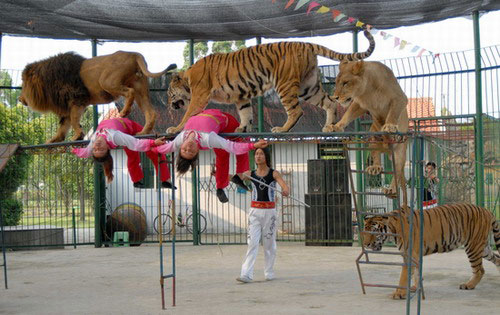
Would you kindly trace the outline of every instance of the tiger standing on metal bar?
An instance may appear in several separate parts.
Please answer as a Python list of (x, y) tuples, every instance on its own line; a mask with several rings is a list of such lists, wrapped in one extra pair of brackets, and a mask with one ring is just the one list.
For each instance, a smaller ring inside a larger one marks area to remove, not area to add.
[(236, 104), (241, 123), (235, 132), (247, 132), (251, 128), (253, 115), (250, 100), (255, 97), (261, 96), (268, 90), (275, 89), (287, 114), (287, 120), (283, 126), (272, 128), (272, 132), (287, 132), (294, 126), (303, 114), (300, 102), (305, 101), (320, 107), (326, 111), (326, 121), (322, 131), (327, 131), (327, 126), (332, 125), (335, 118), (335, 110), (337, 102), (323, 90), (319, 78), (319, 70), (316, 56), (321, 56), (335, 60), (361, 60), (371, 55), (375, 47), (375, 42), (369, 31), (365, 30), (364, 35), (369, 41), (369, 47), (365, 52), (346, 54), (336, 52), (316, 44), (296, 42), (283, 42), (267, 44), (262, 44), (229, 53), (219, 53), (210, 55), (201, 59), (184, 72), (173, 74), (167, 91), (168, 99), (167, 103), (175, 109), (188, 105), (186, 111), (178, 126), (168, 128), (166, 133), (177, 133), (181, 130), (189, 118), (201, 112), (212, 101), (225, 104)]
[[(460, 284), (459, 288), (465, 290), (471, 290), (475, 288), (485, 273), (482, 263), (483, 258), (492, 262), (500, 270), (500, 255), (494, 253), (488, 244), (488, 235), (492, 231), (497, 249), (500, 253), (500, 226), (493, 214), (487, 209), (470, 204), (456, 203), (437, 207), (423, 211), (424, 222), (423, 227), (423, 256), (438, 253), (449, 252), (463, 245), (472, 269), (472, 276), (467, 282)], [(382, 249), (382, 244), (388, 239), (387, 235), (376, 235), (365, 232), (365, 231), (401, 234), (404, 238), (396, 237), (396, 243), (400, 252), (408, 251), (409, 245), (409, 211), (408, 207), (403, 207), (403, 211), (397, 210), (390, 214), (397, 214), (391, 217), (374, 215), (366, 216), (364, 220), (365, 227), (362, 233), (363, 241), (363, 246), (378, 251)], [(413, 243), (411, 256), (417, 261), (419, 257), (420, 229), (421, 225), (420, 216), (420, 211), (414, 211), (413, 222), (414, 226), (412, 235)], [(407, 266), (404, 265), (401, 272), (399, 286), (407, 287)], [(393, 299), (404, 299), (406, 295), (406, 290), (398, 288), (393, 294)], [(401, 231), (401, 217), (403, 221), (403, 231)], [(399, 211), (401, 216), (397, 215)]]

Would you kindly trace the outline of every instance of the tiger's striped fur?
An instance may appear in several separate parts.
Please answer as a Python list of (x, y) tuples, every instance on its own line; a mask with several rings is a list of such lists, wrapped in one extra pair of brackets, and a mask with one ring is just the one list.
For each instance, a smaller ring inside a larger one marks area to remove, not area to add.
[[(465, 283), (461, 284), (458, 288), (467, 290), (474, 289), (481, 279), (485, 272), (482, 263), (483, 258), (492, 262), (500, 269), (500, 255), (493, 252), (488, 244), (488, 234), (492, 231), (497, 249), (500, 253), (500, 227), (493, 214), (487, 209), (470, 204), (460, 203), (441, 206), (423, 211), (424, 221), (423, 244), (423, 256), (438, 253), (449, 252), (463, 245), (471, 265), (473, 276)], [(400, 216), (385, 217), (374, 215), (366, 216), (364, 230), (398, 234), (403, 236), (404, 242), (400, 237), (396, 237), (396, 243), (399, 250), (406, 252), (409, 246), (408, 241), (409, 220), (408, 210), (404, 210)], [(378, 251), (389, 236), (377, 234), (362, 233), (364, 246)], [(412, 255), (418, 262), (419, 248), (420, 211), (416, 210), (414, 214), (413, 240), (415, 240), (413, 247)], [(406, 287), (407, 279), (406, 265), (401, 272), (400, 286)], [(398, 289), (393, 294), (393, 298), (405, 298), (406, 290)], [(401, 225), (400, 218), (403, 218), (403, 235), (401, 231)], [(396, 214), (401, 210), (397, 210), (390, 214)]]
[(329, 95), (323, 91), (319, 77), (319, 70), (317, 62), (317, 55), (336, 60), (361, 60), (371, 55), (375, 46), (374, 39), (366, 29), (364, 33), (369, 42), (369, 47), (366, 52), (348, 54), (338, 53), (327, 48), (316, 44), (296, 42), (286, 42), (262, 44), (229, 53), (219, 53), (210, 55), (201, 59), (184, 72), (173, 74), (168, 90), (168, 104), (176, 109), (189, 104), (182, 120), (178, 126), (168, 128), (167, 133), (174, 133), (179, 132), (190, 117), (202, 111), (210, 101), (226, 104), (236, 104), (240, 117), (241, 122), (237, 132), (246, 132), (251, 128), (253, 115), (250, 100), (255, 97), (261, 96), (267, 91), (274, 88), (279, 96), (288, 116), (287, 120), (282, 127), (273, 127), (272, 132), (286, 132), (294, 126), (303, 113), (298, 101), (305, 101), (323, 108), (327, 113), (325, 126), (332, 125), (335, 118), (335, 110), (337, 102)]

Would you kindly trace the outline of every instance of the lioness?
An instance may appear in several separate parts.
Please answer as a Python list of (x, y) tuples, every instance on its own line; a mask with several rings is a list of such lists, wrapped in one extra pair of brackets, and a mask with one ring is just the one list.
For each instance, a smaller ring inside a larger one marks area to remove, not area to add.
[[(349, 108), (337, 124), (328, 126), (328, 131), (343, 131), (345, 127), (357, 117), (369, 112), (373, 120), (370, 131), (403, 132), (408, 131), (408, 116), (406, 107), (408, 100), (398, 83), (392, 71), (381, 62), (347, 61), (340, 64), (340, 70), (336, 80), (334, 98), (343, 106)], [(396, 174), (403, 191), (403, 195), (406, 200), (404, 169), (406, 154), (406, 142), (394, 144)], [(367, 174), (378, 175), (382, 171), (380, 150), (372, 151), (373, 164), (366, 168)], [(384, 188), (384, 193), (392, 198), (396, 193), (396, 176), (395, 175), (389, 188)], [(371, 146), (383, 150), (383, 145), (372, 144)]]
[(143, 130), (138, 134), (146, 134), (151, 132), (157, 116), (150, 102), (149, 93), (148, 77), (159, 77), (176, 66), (171, 65), (163, 71), (158, 73), (149, 72), (143, 56), (139, 53), (119, 51), (109, 55), (105, 55), (87, 59), (72, 52), (57, 55), (44, 60), (32, 63), (26, 66), (22, 74), (23, 83), (19, 101), (37, 111), (44, 112), (53, 112), (60, 117), (59, 127), (55, 136), (46, 142), (50, 143), (63, 141), (70, 127), (74, 129), (73, 141), (83, 139), (84, 133), (80, 124), (80, 119), (87, 106), (91, 104), (103, 104), (112, 102), (121, 96), (125, 97), (125, 104), (120, 113), (121, 118), (127, 116), (130, 112), (134, 99), (145, 116), (145, 124)]

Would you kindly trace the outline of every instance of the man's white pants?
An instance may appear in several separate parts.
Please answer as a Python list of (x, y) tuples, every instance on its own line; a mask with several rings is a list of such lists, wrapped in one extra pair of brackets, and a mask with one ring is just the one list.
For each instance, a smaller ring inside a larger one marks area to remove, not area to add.
[(276, 246), (276, 209), (268, 209), (250, 208), (248, 220), (248, 248), (244, 262), (241, 271), (241, 277), (246, 277), (253, 279), (254, 264), (258, 253), (259, 243), (261, 236), (264, 250), (265, 264), (264, 274), (266, 279), (274, 279), (274, 273), (273, 268), (275, 260), (277, 244)]

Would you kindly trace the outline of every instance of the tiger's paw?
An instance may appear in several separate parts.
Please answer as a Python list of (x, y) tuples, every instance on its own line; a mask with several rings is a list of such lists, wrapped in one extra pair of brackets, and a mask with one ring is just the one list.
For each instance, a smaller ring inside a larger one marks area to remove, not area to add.
[(338, 125), (330, 124), (331, 125), (327, 125), (322, 128), (322, 132), (343, 132), (344, 130), (344, 128)]
[(459, 289), (464, 290), (472, 290), (476, 287), (475, 286), (467, 283), (462, 283), (461, 285), (460, 283)]
[(393, 292), (392, 297), (394, 299), (406, 299), (406, 296), (407, 294), (405, 289), (398, 289)]
[(274, 127), (270, 130), (274, 133), (288, 132), (287, 131), (289, 130), (284, 129), (286, 128), (280, 127)]
[(382, 167), (379, 165), (373, 165), (368, 167), (364, 170), (370, 175), (379, 175), (382, 171)]
[(167, 127), (166, 133), (169, 134), (174, 134), (179, 132), (180, 130), (179, 128), (175, 127), (169, 127), (168, 129)]

